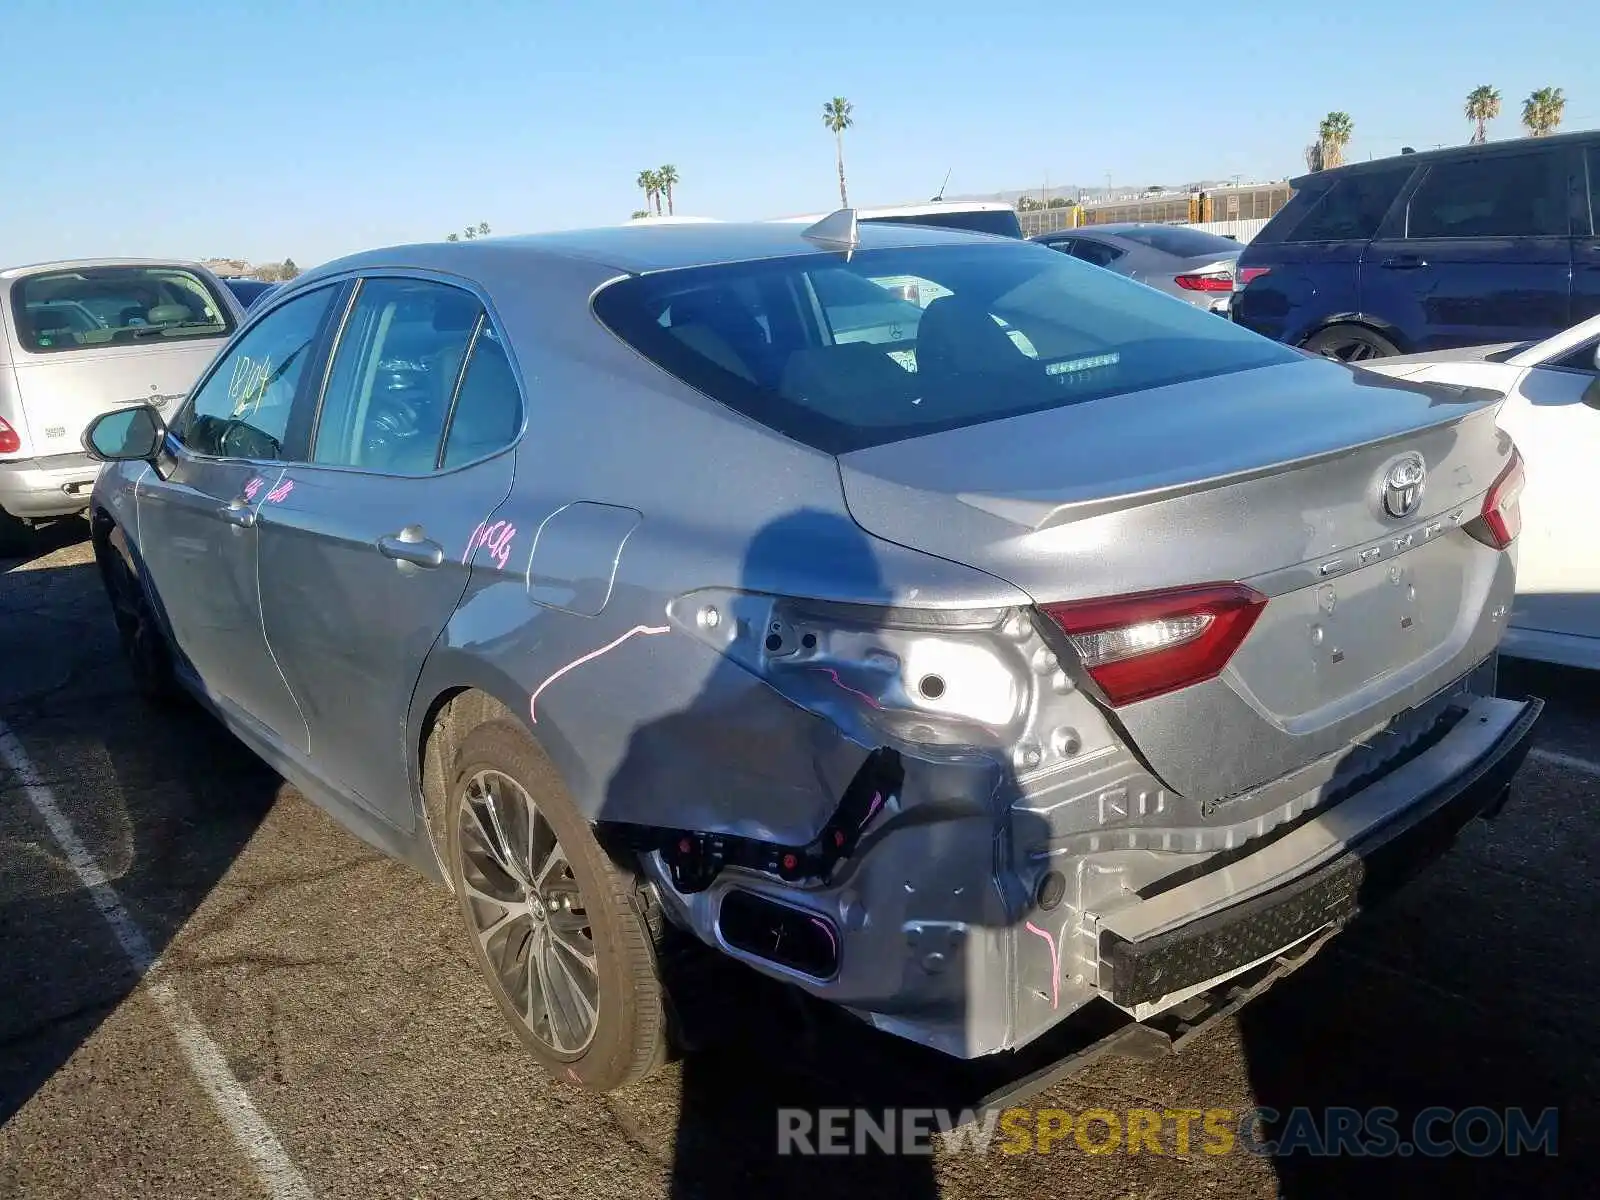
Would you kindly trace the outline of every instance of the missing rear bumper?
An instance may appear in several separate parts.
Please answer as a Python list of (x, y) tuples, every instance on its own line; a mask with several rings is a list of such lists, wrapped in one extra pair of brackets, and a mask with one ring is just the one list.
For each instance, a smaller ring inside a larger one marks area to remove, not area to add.
[(1280, 858), (1295, 851), (1296, 837), (1313, 851), (1318, 840), (1337, 839), (1343, 845), (1304, 870), (1254, 895), (1173, 926), (1162, 919), (1190, 899), (1200, 906), (1218, 883), (1205, 877), (1135, 905), (1108, 918), (1100, 939), (1103, 991), (1117, 1006), (1136, 1011), (1246, 968), (1323, 929), (1340, 927), (1395, 889), (1449, 847), (1470, 819), (1497, 813), (1529, 749), (1531, 732), (1543, 708), (1543, 701), (1483, 700), (1439, 746), (1447, 765), (1467, 760), (1439, 778), (1440, 764), (1425, 755), (1370, 790), (1374, 795), (1354, 797), (1328, 814), (1322, 826), (1299, 831), (1264, 853)]

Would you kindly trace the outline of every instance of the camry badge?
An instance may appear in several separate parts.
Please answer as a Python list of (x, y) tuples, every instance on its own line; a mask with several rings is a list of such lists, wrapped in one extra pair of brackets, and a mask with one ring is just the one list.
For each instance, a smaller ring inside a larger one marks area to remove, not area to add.
[(1391, 518), (1400, 519), (1410, 516), (1420, 507), (1426, 474), (1425, 463), (1419, 454), (1409, 453), (1389, 466), (1382, 480), (1382, 498), (1385, 511)]

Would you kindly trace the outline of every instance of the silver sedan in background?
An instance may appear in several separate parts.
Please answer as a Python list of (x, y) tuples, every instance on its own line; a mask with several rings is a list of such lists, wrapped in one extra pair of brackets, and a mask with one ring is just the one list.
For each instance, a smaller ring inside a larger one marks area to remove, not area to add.
[(867, 1023), (949, 1063), (1028, 1047), (1075, 1016), (1149, 1036), (1195, 1027), (1314, 947), (1507, 791), (1541, 704), (1494, 696), (1495, 653), (1514, 591), (1518, 452), (1495, 426), (1495, 395), (1384, 378), (1288, 348), (1026, 241), (908, 225), (867, 225), (846, 209), (809, 227), (774, 223), (641, 226), (375, 250), (313, 270), (259, 303), (169, 423), (150, 405), (101, 415), (85, 437), (106, 467), (93, 494), (94, 547), (135, 677), (151, 697), (192, 694), (302, 791), (365, 838), (451, 887), (474, 963), (522, 1044), (561, 1079), (607, 1090), (646, 1076), (667, 1057), (669, 1028), (703, 991), (673, 991), (662, 938), (741, 960), (852, 1031)]
[(1235, 264), (1243, 249), (1242, 243), (1215, 234), (1181, 226), (1152, 223), (1122, 223), (1080, 227), (1036, 235), (1032, 240), (1136, 280), (1209, 311), (1226, 316), (1231, 300)]

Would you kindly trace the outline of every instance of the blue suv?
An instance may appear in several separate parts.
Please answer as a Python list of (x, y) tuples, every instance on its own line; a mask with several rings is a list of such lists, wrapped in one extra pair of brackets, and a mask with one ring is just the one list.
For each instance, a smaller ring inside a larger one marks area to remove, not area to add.
[(1235, 321), (1276, 340), (1348, 361), (1466, 346), (1540, 339), (1600, 312), (1600, 130), (1410, 154), (1335, 168), (1292, 180), (1294, 196), (1245, 249), (1237, 264), (1231, 312)]

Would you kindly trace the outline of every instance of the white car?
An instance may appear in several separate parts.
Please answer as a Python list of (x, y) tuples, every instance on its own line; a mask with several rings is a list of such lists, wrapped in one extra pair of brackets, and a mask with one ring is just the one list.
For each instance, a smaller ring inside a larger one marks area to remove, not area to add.
[(1541, 342), (1485, 346), (1366, 360), (1359, 367), (1389, 376), (1489, 388), (1506, 394), (1497, 422), (1521, 450), (1525, 465), (1517, 592), (1509, 630), (1500, 648), (1505, 655), (1600, 670), (1600, 527), (1593, 516), (1600, 498), (1600, 318), (1599, 314)]

